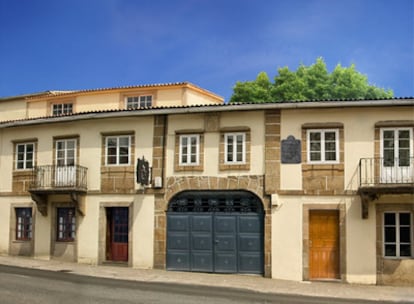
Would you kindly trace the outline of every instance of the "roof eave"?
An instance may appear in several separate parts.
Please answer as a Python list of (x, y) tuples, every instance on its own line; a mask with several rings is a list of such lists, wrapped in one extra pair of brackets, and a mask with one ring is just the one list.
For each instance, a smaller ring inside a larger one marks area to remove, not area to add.
[(169, 107), (157, 108), (152, 108), (140, 110), (118, 110), (102, 112), (91, 112), (77, 113), (65, 116), (37, 118), (0, 123), (0, 128), (7, 128), (45, 124), (71, 122), (76, 121), (96, 119), (132, 117), (159, 115), (189, 114), (196, 113), (224, 112), (239, 111), (252, 111), (276, 109), (284, 110), (303, 109), (341, 108), (379, 107), (400, 106), (414, 106), (414, 98), (408, 98), (406, 99), (349, 101), (305, 102), (273, 103), (245, 104), (218, 104), (199, 106)]

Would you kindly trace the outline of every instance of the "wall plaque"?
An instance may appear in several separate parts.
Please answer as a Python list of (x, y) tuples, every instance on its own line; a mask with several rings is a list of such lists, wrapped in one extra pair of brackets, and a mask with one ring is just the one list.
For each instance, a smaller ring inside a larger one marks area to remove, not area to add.
[(149, 184), (150, 170), (149, 163), (143, 156), (142, 159), (138, 159), (137, 162), (136, 176), (137, 182), (138, 183), (144, 186), (148, 185)]
[(281, 162), (287, 164), (297, 164), (301, 163), (301, 141), (296, 139), (295, 138), (294, 136), (290, 135), (286, 139), (281, 141)]

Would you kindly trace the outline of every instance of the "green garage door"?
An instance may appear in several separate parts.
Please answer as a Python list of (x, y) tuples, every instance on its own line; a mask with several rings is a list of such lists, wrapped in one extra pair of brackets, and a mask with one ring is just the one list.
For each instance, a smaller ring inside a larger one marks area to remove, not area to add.
[(255, 195), (244, 191), (187, 191), (181, 193), (173, 198), (170, 203), (167, 215), (167, 270), (225, 273), (244, 273), (263, 274), (263, 210), (261, 202)]

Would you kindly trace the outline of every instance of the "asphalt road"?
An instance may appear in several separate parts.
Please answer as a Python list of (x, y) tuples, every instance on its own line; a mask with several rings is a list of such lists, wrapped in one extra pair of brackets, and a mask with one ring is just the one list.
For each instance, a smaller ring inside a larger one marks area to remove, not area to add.
[(176, 284), (150, 283), (82, 276), (68, 273), (39, 270), (0, 265), (0, 304), (7, 304), (58, 304), (65, 304), (70, 303), (85, 304), (127, 303), (192, 304), (221, 303), (225, 304), (278, 303), (282, 304), (293, 303), (301, 304), (308, 303), (351, 303), (356, 304), (361, 303), (375, 303), (368, 301), (347, 300), (328, 298), (306, 297), (294, 295), (286, 295), (258, 293), (250, 291), (225, 288), (198, 286), (192, 286)]

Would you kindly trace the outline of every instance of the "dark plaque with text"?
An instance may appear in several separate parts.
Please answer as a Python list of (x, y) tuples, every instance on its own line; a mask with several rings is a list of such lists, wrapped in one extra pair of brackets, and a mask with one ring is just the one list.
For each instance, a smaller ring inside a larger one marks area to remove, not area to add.
[(301, 163), (301, 141), (296, 139), (295, 138), (295, 137), (290, 135), (286, 139), (281, 141), (281, 159), (282, 163), (287, 164), (296, 164)]

